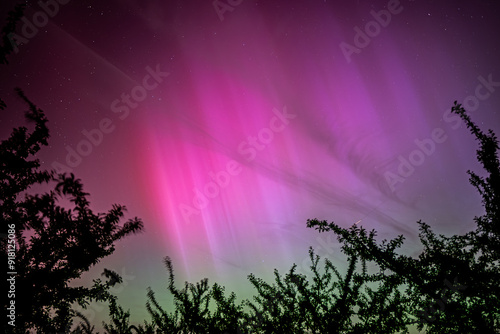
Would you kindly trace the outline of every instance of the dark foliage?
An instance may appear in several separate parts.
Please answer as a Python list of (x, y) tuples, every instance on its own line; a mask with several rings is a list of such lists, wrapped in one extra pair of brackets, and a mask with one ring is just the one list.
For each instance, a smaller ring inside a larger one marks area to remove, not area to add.
[(413, 258), (396, 253), (396, 249), (402, 246), (404, 238), (401, 236), (388, 242), (377, 243), (375, 230), (368, 233), (365, 229), (354, 226), (348, 229), (326, 221), (308, 220), (308, 227), (315, 227), (319, 232), (332, 231), (338, 235), (338, 239), (343, 245), (343, 250), (347, 255), (356, 254), (365, 260), (376, 263), (381, 269), (390, 271), (383, 280), (394, 279), (407, 286), (405, 293), (412, 302), (411, 313), (419, 324), (419, 329), (425, 329), (427, 333), (500, 333), (500, 327), (500, 246), (500, 166), (498, 158), (498, 140), (490, 129), (486, 135), (474, 124), (461, 105), (455, 102), (452, 111), (461, 117), (471, 132), (479, 142), (480, 147), (477, 151), (477, 158), (487, 173), (487, 177), (481, 177), (472, 171), (468, 171), (470, 183), (480, 192), (485, 211), (483, 215), (475, 217), (476, 229), (463, 235), (454, 235), (450, 237), (435, 234), (429, 225), (419, 221), (420, 232), (419, 236), (423, 249), (418, 258)]
[[(347, 274), (343, 277), (328, 259), (324, 261), (324, 271), (319, 268), (319, 259), (311, 248), (310, 253), (312, 277), (308, 280), (306, 276), (295, 273), (295, 264), (284, 277), (275, 270), (275, 284), (269, 284), (251, 274), (249, 280), (257, 291), (254, 301), (245, 300), (237, 305), (235, 293), (225, 297), (224, 288), (216, 283), (210, 288), (206, 279), (194, 284), (186, 282), (183, 289), (176, 289), (171, 261), (167, 256), (165, 263), (169, 273), (168, 282), (168, 290), (174, 296), (175, 310), (167, 313), (159, 304), (153, 291), (149, 289), (147, 307), (152, 319), (151, 323), (145, 322), (145, 326), (135, 329), (141, 333), (303, 333), (378, 333), (405, 332), (405, 307), (407, 303), (396, 289), (394, 284), (384, 282), (379, 284), (380, 279), (375, 275), (368, 275), (364, 264), (355, 257), (351, 258)], [(112, 321), (111, 325), (105, 324), (107, 333), (132, 333), (132, 328), (128, 323), (129, 313), (113, 306), (110, 310)], [(375, 290), (367, 283), (374, 283)], [(359, 262), (361, 268), (356, 269)], [(117, 332), (118, 327), (123, 329)]]
[[(15, 31), (17, 24), (20, 20), (24, 13), (25, 8), (27, 4), (16, 4), (13, 10), (9, 11), (6, 23), (2, 29), (0, 37), (1, 39), (2, 45), (0, 45), (0, 64), (8, 64), (7, 56), (15, 51), (14, 46), (15, 41), (13, 39), (13, 35), (12, 35)], [(1, 99), (0, 104), (1, 106)]]
[[(25, 117), (34, 124), (34, 130), (30, 134), (25, 126), (14, 129), (10, 137), (0, 143), (0, 214), (2, 227), (14, 228), (16, 242), (14, 270), (16, 274), (16, 309), (15, 332), (24, 333), (29, 329), (35, 329), (42, 333), (64, 332), (68, 327), (74, 314), (71, 309), (71, 304), (76, 303), (86, 305), (91, 300), (107, 300), (111, 298), (107, 289), (121, 280), (116, 273), (105, 271), (104, 275), (109, 279), (106, 283), (96, 280), (91, 288), (68, 286), (71, 281), (78, 278), (103, 258), (113, 253), (115, 242), (126, 236), (142, 230), (143, 222), (136, 218), (120, 224), (126, 208), (116, 204), (105, 214), (96, 214), (91, 210), (88, 195), (83, 189), (82, 182), (73, 175), (58, 174), (53, 171), (40, 170), (40, 161), (33, 156), (47, 143), (49, 132), (44, 112), (29, 101), (21, 90), (17, 90), (17, 94), (29, 107)], [(7, 264), (7, 239), (3, 238), (0, 244), (2, 263)], [(33, 194), (31, 188), (39, 184), (51, 190), (41, 194)], [(62, 199), (69, 199), (71, 204), (69, 208), (59, 204)], [(8, 301), (3, 298), (3, 310), (6, 310)], [(9, 332), (14, 332), (14, 328), (9, 328)], [(6, 322), (2, 321), (2, 326), (6, 326)]]

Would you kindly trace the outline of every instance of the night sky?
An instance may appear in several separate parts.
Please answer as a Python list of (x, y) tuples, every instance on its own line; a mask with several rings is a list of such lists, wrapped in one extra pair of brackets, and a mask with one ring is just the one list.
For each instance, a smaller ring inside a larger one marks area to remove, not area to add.
[[(14, 95), (17, 86), (48, 115), (51, 139), (39, 156), (45, 168), (74, 173), (83, 183), (96, 212), (108, 211), (114, 202), (128, 206), (128, 219), (137, 216), (144, 220), (145, 232), (118, 242), (117, 251), (84, 276), (81, 282), (88, 284), (107, 267), (124, 276), (124, 284), (113, 290), (126, 310), (131, 309), (133, 323), (149, 319), (145, 309), (146, 289), (150, 285), (169, 310), (172, 298), (166, 292), (167, 273), (161, 259), (171, 256), (178, 284), (209, 278), (209, 283), (218, 282), (244, 299), (255, 293), (246, 277), (250, 272), (270, 281), (274, 267), (284, 272), (297, 262), (299, 271), (308, 274), (308, 247), (313, 246), (319, 255), (331, 257), (340, 268), (345, 268), (345, 259), (334, 236), (305, 228), (307, 218), (325, 219), (346, 227), (355, 223), (378, 231), (381, 239), (403, 234), (408, 238), (402, 252), (418, 255), (417, 220), (422, 219), (442, 234), (463, 233), (473, 227), (473, 217), (482, 213), (480, 198), (468, 181), (467, 170), (481, 171), (474, 154), (478, 144), (456, 116), (449, 113), (454, 100), (464, 104), (474, 121), (484, 129), (490, 128), (500, 135), (500, 18), (500, 5), (494, 1), (335, 1), (327, 0), (289, 1), (213, 0), (197, 1), (144, 1), (140, 0), (84, 1), (51, 0), (46, 8), (33, 1), (17, 31), (19, 45), (0, 70), (0, 95), (9, 107), (0, 114), (1, 139), (6, 139), (13, 127), (27, 124), (23, 117), (24, 104)], [(107, 315), (107, 309), (98, 303), (85, 312), (97, 326)], [(3, 22), (14, 2), (2, 1), (0, 14)]]

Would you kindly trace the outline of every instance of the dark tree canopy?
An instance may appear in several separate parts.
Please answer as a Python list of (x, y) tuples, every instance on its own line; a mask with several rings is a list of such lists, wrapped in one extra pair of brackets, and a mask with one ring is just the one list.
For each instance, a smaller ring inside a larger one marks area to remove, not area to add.
[[(26, 9), (26, 4), (19, 3), (14, 6), (13, 10), (9, 11), (6, 23), (2, 29), (0, 34), (0, 64), (8, 64), (7, 56), (11, 54), (17, 47), (14, 36), (14, 34), (17, 25), (24, 13), (25, 7)], [(0, 99), (0, 107), (3, 101)]]
[(500, 167), (498, 156), (499, 145), (495, 134), (490, 130), (486, 133), (479, 129), (461, 105), (455, 101), (452, 111), (460, 116), (468, 128), (478, 141), (480, 147), (477, 151), (477, 158), (488, 175), (482, 177), (472, 171), (468, 171), (470, 183), (477, 189), (482, 198), (485, 214), (475, 217), (476, 229), (465, 234), (452, 236), (436, 235), (428, 224), (419, 221), (420, 231), (419, 237), (424, 248), (417, 259), (398, 254), (395, 250), (403, 245), (403, 235), (388, 242), (377, 243), (375, 230), (369, 231), (355, 226), (347, 229), (326, 221), (308, 220), (308, 227), (315, 227), (319, 232), (334, 231), (343, 245), (343, 250), (347, 255), (355, 254), (367, 261), (375, 262), (382, 270), (390, 271), (382, 280), (394, 279), (406, 287), (405, 292), (412, 302), (412, 315), (419, 324), (419, 329), (425, 328), (428, 333), (498, 333), (500, 328)]
[[(90, 300), (106, 300), (110, 298), (107, 288), (119, 281), (115, 273), (106, 270), (104, 274), (110, 280), (104, 284), (99, 280), (90, 288), (80, 286), (72, 287), (67, 284), (72, 280), (78, 278), (103, 258), (113, 253), (115, 242), (128, 235), (141, 231), (143, 227), (142, 221), (137, 218), (131, 219), (122, 225), (121, 221), (126, 210), (125, 206), (115, 205), (106, 213), (95, 213), (90, 209), (89, 194), (84, 192), (82, 182), (73, 175), (58, 174), (54, 171), (41, 170), (39, 160), (33, 157), (42, 147), (47, 145), (49, 131), (46, 125), (47, 120), (43, 111), (37, 107), (18, 89), (17, 94), (29, 106), (25, 117), (35, 125), (31, 134), (25, 126), (14, 129), (10, 137), (0, 143), (0, 211), (3, 227), (15, 230), (16, 249), (14, 265), (16, 290), (15, 303), (16, 309), (15, 332), (22, 333), (29, 329), (37, 329), (40, 333), (64, 332), (74, 315), (71, 310), (71, 304), (77, 302), (85, 306)], [(3, 264), (8, 263), (7, 238), (3, 238), (0, 244)], [(49, 191), (41, 194), (32, 194), (31, 189), (34, 185), (45, 185)], [(61, 199), (69, 199), (71, 207), (60, 206)], [(2, 299), (5, 311), (9, 301)]]

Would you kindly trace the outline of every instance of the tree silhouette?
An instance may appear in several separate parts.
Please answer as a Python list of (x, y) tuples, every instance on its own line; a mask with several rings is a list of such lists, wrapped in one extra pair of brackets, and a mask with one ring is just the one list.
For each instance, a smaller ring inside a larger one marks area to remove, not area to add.
[(490, 129), (486, 135), (473, 123), (463, 107), (455, 101), (452, 111), (460, 116), (470, 131), (479, 142), (480, 147), (477, 151), (477, 158), (487, 173), (487, 177), (481, 177), (469, 170), (470, 183), (478, 190), (482, 198), (485, 214), (475, 217), (476, 229), (463, 235), (444, 236), (435, 234), (429, 225), (419, 221), (420, 237), (423, 249), (418, 258), (413, 258), (396, 253), (396, 249), (402, 246), (405, 237), (401, 236), (388, 242), (384, 240), (379, 244), (376, 239), (376, 231), (369, 232), (356, 226), (346, 229), (327, 221), (309, 220), (307, 225), (321, 232), (332, 231), (336, 233), (344, 251), (348, 254), (354, 254), (379, 266), (381, 270), (389, 270), (383, 280), (393, 279), (406, 286), (406, 293), (411, 302), (411, 314), (417, 319), (419, 331), (425, 328), (427, 333), (499, 333), (500, 329), (500, 246), (500, 166), (498, 158), (498, 140)]
[(330, 260), (324, 258), (324, 270), (320, 270), (318, 266), (320, 258), (311, 248), (309, 252), (313, 276), (309, 277), (295, 273), (295, 264), (283, 278), (275, 271), (275, 285), (270, 285), (252, 275), (248, 276), (251, 282), (257, 290), (258, 295), (254, 297), (258, 305), (250, 304), (256, 315), (253, 328), (265, 333), (388, 333), (401, 331), (405, 330), (405, 302), (393, 284), (388, 281), (380, 284), (377, 274), (368, 274), (365, 262), (354, 256), (348, 258), (348, 269), (344, 278)]
[[(228, 332), (235, 333), (238, 328), (238, 323), (243, 314), (241, 305), (237, 306), (235, 303), (236, 296), (233, 292), (227, 299), (224, 294), (224, 288), (216, 284), (211, 288), (208, 284), (208, 280), (204, 279), (195, 284), (185, 282), (183, 290), (175, 287), (175, 284), (172, 261), (167, 256), (164, 261), (169, 273), (168, 291), (174, 296), (175, 310), (173, 313), (166, 312), (159, 304), (152, 289), (148, 289), (148, 300), (146, 307), (153, 319), (153, 323), (159, 330), (159, 332), (180, 333), (213, 333), (217, 332), (221, 333)], [(215, 302), (215, 311), (210, 312), (210, 304)]]
[[(14, 6), (13, 10), (9, 11), (6, 23), (2, 29), (0, 38), (2, 43), (0, 46), (0, 64), (8, 64), (7, 56), (14, 51), (14, 44), (13, 35), (12, 35), (15, 31), (17, 24), (21, 19), (24, 13), (25, 7), (26, 9), (26, 4), (19, 3)], [(3, 102), (0, 98), (0, 106)]]
[[(107, 289), (121, 280), (118, 274), (106, 269), (104, 275), (109, 281), (94, 280), (93, 287), (71, 287), (67, 284), (72, 280), (80, 277), (83, 272), (87, 271), (101, 259), (113, 253), (115, 242), (128, 235), (141, 231), (143, 227), (142, 221), (137, 218), (131, 219), (124, 224), (119, 224), (126, 210), (125, 206), (113, 205), (109, 212), (96, 214), (91, 211), (88, 193), (84, 192), (82, 182), (73, 175), (58, 174), (54, 171), (41, 170), (39, 160), (33, 157), (47, 142), (49, 135), (45, 114), (30, 101), (21, 90), (17, 89), (17, 94), (29, 107), (25, 117), (36, 125), (30, 134), (25, 126), (14, 129), (10, 137), (0, 143), (0, 212), (3, 226), (15, 230), (15, 260), (9, 272), (17, 272), (15, 279), (15, 328), (9, 327), (9, 332), (24, 333), (29, 329), (35, 329), (42, 333), (65, 332), (68, 328), (75, 313), (71, 310), (71, 305), (76, 302), (85, 307), (91, 300), (109, 300), (111, 296)], [(0, 245), (3, 263), (8, 263), (7, 239), (2, 239)], [(41, 194), (32, 194), (31, 188), (36, 185), (42, 185), (51, 190)], [(59, 204), (65, 199), (69, 199), (71, 204), (69, 208)], [(3, 308), (5, 312), (9, 302), (3, 299)], [(6, 327), (5, 321), (1, 324)]]
[[(139, 333), (259, 333), (385, 333), (405, 332), (407, 323), (406, 308), (407, 302), (396, 289), (396, 285), (388, 281), (381, 282), (377, 274), (368, 274), (365, 263), (354, 256), (350, 258), (348, 271), (344, 277), (327, 258), (324, 262), (324, 271), (319, 268), (319, 258), (311, 248), (310, 253), (312, 277), (295, 273), (295, 264), (284, 277), (275, 270), (275, 284), (269, 284), (251, 274), (248, 279), (257, 291), (254, 301), (246, 300), (237, 305), (234, 292), (225, 297), (224, 288), (216, 283), (211, 288), (206, 278), (195, 284), (185, 282), (183, 289), (176, 289), (172, 262), (168, 257), (164, 259), (168, 272), (168, 290), (174, 297), (175, 311), (168, 313), (160, 306), (153, 291), (148, 288), (148, 300), (146, 307), (152, 318), (152, 323), (145, 322), (145, 327), (132, 328), (128, 323), (129, 313), (112, 303), (110, 307), (111, 323), (104, 326), (108, 334), (121, 333), (132, 333), (133, 328)], [(375, 283), (371, 288), (370, 283)]]

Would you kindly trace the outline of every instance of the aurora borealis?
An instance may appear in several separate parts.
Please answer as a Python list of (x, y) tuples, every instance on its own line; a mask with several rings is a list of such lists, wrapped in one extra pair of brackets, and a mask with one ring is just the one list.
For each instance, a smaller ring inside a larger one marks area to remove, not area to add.
[[(0, 92), (9, 107), (0, 117), (2, 140), (16, 126), (25, 125), (22, 102), (15, 97), (14, 87), (19, 87), (48, 115), (51, 140), (40, 156), (44, 167), (73, 173), (81, 179), (96, 211), (107, 211), (114, 202), (127, 205), (129, 215), (143, 218), (146, 232), (119, 243), (116, 252), (83, 277), (85, 283), (97, 277), (105, 266), (125, 276), (125, 283), (115, 290), (121, 304), (131, 310), (133, 322), (145, 319), (146, 288), (150, 285), (162, 301), (169, 303), (165, 290), (166, 272), (161, 258), (171, 256), (179, 285), (186, 280), (194, 282), (206, 277), (222, 284), (242, 298), (249, 298), (253, 292), (245, 277), (251, 272), (270, 281), (274, 267), (285, 272), (295, 261), (306, 274), (309, 246), (344, 268), (344, 259), (333, 236), (320, 234), (305, 227), (307, 218), (327, 219), (345, 227), (355, 223), (378, 231), (381, 239), (405, 234), (408, 255), (418, 251), (416, 220), (423, 219), (441, 233), (462, 233), (472, 227), (474, 216), (482, 213), (480, 198), (468, 182), (467, 169), (479, 169), (475, 157), (476, 143), (457, 117), (448, 113), (455, 99), (464, 105), (477, 125), (500, 133), (499, 5), (492, 1), (458, 1), (443, 3), (424, 1), (253, 1), (247, 0), (193, 1), (52, 1), (32, 2), (17, 30), (18, 49), (1, 68)], [(107, 310), (98, 305), (90, 309), (96, 322), (106, 318)], [(4, 20), (14, 2), (6, 1), (0, 12)]]

